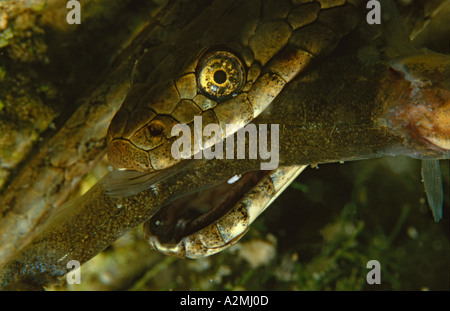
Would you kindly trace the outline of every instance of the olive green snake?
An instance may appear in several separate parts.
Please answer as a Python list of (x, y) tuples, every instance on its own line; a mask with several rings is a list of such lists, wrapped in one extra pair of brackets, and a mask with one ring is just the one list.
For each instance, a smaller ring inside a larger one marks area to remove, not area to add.
[[(183, 53), (182, 61), (176, 64), (178, 71), (169, 79), (153, 84), (154, 78), (141, 74), (110, 125), (108, 136), (108, 160), (118, 170), (107, 190), (114, 196), (130, 196), (150, 188), (163, 176), (181, 170), (191, 157), (238, 132), (262, 113), (270, 114), (272, 102), (288, 83), (308, 69), (309, 65), (332, 52), (342, 38), (356, 27), (361, 19), (352, 1), (324, 1), (303, 1), (293, 4), (286, 2), (266, 1), (261, 4), (261, 14), (255, 14), (254, 3), (250, 1), (239, 2), (227, 8), (220, 20), (213, 22), (227, 27), (209, 27), (192, 37), (189, 27), (182, 35), (181, 43), (177, 42), (174, 54)], [(178, 234), (177, 238), (169, 237), (164, 244), (152, 233), (163, 230), (161, 226), (175, 227), (173, 231), (188, 225), (183, 220), (179, 226), (170, 221), (152, 219), (146, 224), (147, 239), (154, 248), (166, 253), (184, 257), (197, 258), (215, 253), (237, 241), (246, 232), (253, 221), (304, 169), (306, 165), (295, 165), (276, 169), (256, 183), (250, 192), (238, 201), (233, 201), (234, 207), (224, 214), (203, 226), (197, 225)], [(190, 130), (192, 143), (190, 150), (184, 150), (184, 157), (174, 157), (172, 148), (177, 138), (171, 131), (176, 124), (186, 124)], [(200, 135), (209, 124), (218, 124), (221, 129), (213, 135)], [(146, 57), (152, 57), (152, 50), (137, 63), (135, 72), (145, 71)], [(248, 17), (244, 28), (234, 19), (241, 14)], [(199, 116), (203, 119), (200, 128), (194, 125), (194, 119)], [(164, 61), (177, 59), (169, 54)], [(194, 136), (200, 137), (199, 142), (195, 141)], [(187, 38), (194, 38), (184, 44)]]
[[(355, 7), (347, 1), (309, 1), (292, 4), (285, 2), (268, 1), (261, 4), (262, 14), (256, 15), (253, 1), (245, 1), (232, 4), (216, 23), (227, 24), (227, 27), (211, 27), (186, 44), (177, 44), (177, 49), (183, 50), (181, 68), (174, 78), (154, 84), (138, 80), (111, 123), (108, 134), (109, 145), (108, 158), (111, 164), (117, 168), (144, 172), (148, 180), (139, 182), (136, 190), (130, 190), (129, 184), (116, 182), (109, 190), (114, 195), (132, 195), (145, 189), (155, 183), (155, 171), (162, 173), (180, 162), (184, 159), (174, 157), (170, 150), (176, 139), (170, 131), (177, 124), (187, 124), (191, 130), (192, 135), (201, 137), (200, 141), (184, 154), (187, 159), (200, 151), (208, 148), (232, 135), (263, 113), (270, 113), (270, 104), (290, 81), (303, 72), (310, 64), (331, 52), (343, 37), (357, 25), (358, 17)], [(163, 246), (155, 236), (148, 237), (154, 248), (183, 257), (197, 258), (215, 253), (237, 241), (248, 229), (250, 223), (305, 169), (305, 165), (279, 168), (267, 175), (255, 186), (255, 190), (235, 204), (234, 208), (214, 222), (179, 241), (175, 245)], [(221, 130), (213, 136), (200, 134), (210, 124), (218, 124)], [(242, 27), (232, 20), (241, 14), (248, 18), (246, 27)], [(203, 119), (200, 130), (194, 126), (194, 119), (197, 115)], [(146, 59), (138, 61), (135, 71), (139, 72)], [(191, 37), (188, 29), (183, 37)], [(119, 171), (115, 179), (121, 179)]]

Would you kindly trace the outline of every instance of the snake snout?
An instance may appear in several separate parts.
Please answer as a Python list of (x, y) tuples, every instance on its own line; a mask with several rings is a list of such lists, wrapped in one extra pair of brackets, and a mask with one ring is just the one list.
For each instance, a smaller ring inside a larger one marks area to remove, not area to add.
[(177, 162), (171, 155), (171, 146), (173, 142), (173, 138), (171, 134), (172, 129), (178, 122), (169, 116), (161, 115), (156, 115), (153, 111), (140, 109), (135, 111), (129, 115), (127, 121), (123, 127), (115, 132), (110, 130), (110, 141), (107, 154), (111, 165), (116, 168), (121, 169), (129, 169), (148, 172), (170, 166)]
[(133, 145), (130, 141), (123, 139), (114, 139), (110, 144), (107, 153), (108, 160), (110, 164), (114, 167), (118, 169), (128, 169), (142, 171), (151, 171), (154, 169), (151, 165), (149, 157), (146, 151), (142, 150)]

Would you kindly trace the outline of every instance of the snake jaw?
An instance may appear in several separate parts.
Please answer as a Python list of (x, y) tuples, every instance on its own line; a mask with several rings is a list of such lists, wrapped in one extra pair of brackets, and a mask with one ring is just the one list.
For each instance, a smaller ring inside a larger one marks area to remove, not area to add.
[(252, 222), (263, 212), (306, 167), (305, 165), (280, 167), (272, 171), (252, 171), (245, 174), (234, 183), (226, 182), (186, 197), (181, 197), (158, 211), (144, 226), (144, 235), (151, 247), (165, 254), (178, 257), (194, 259), (212, 255), (225, 249), (236, 243), (244, 236)]

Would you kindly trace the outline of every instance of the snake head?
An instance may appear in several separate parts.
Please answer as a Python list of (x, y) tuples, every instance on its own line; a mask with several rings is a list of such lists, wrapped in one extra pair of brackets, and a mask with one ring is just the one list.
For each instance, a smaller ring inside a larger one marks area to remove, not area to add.
[[(127, 96), (121, 108), (112, 120), (108, 133), (109, 142), (108, 157), (109, 161), (114, 168), (150, 172), (171, 167), (180, 162), (180, 158), (172, 155), (172, 147), (179, 134), (172, 130), (176, 124), (188, 125), (192, 149), (183, 151), (184, 155), (192, 156), (196, 151), (211, 147), (211, 135), (202, 136), (203, 128), (209, 124), (216, 124), (221, 126), (219, 133), (215, 133), (220, 141), (224, 136), (226, 123), (233, 123), (237, 129), (248, 123), (254, 116), (253, 108), (247, 98), (247, 94), (239, 94), (246, 81), (246, 72), (244, 64), (236, 54), (225, 50), (213, 49), (200, 52), (197, 58), (193, 61), (174, 79), (152, 85), (144, 83), (135, 85)], [(197, 115), (202, 117), (202, 125), (198, 128), (194, 126), (194, 119)], [(200, 138), (198, 142), (194, 139), (195, 135)]]
[[(399, 94), (396, 100), (396, 104), (389, 110), (388, 119), (391, 125), (396, 128), (408, 133), (412, 141), (423, 145), (426, 149), (441, 154), (447, 154), (450, 150), (450, 56), (434, 53), (426, 53), (395, 60), (391, 64), (391, 70), (397, 77), (391, 87)], [(427, 152), (421, 152), (421, 154), (427, 154)]]

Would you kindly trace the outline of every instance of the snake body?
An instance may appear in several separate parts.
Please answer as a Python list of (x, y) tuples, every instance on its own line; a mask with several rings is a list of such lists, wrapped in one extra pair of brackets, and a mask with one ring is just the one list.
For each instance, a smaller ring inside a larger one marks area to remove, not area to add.
[[(168, 176), (183, 168), (182, 161), (230, 137), (263, 113), (270, 114), (272, 102), (293, 79), (301, 75), (315, 61), (325, 57), (334, 50), (342, 38), (355, 28), (363, 17), (357, 11), (355, 1), (259, 1), (219, 2), (215, 10), (221, 11), (219, 20), (213, 21), (211, 26), (199, 29), (198, 24), (209, 25), (207, 11), (183, 32), (163, 61), (163, 67), (170, 66), (172, 75), (162, 74), (157, 67), (152, 70), (146, 68), (155, 51), (149, 51), (136, 65), (137, 81), (113, 120), (108, 132), (109, 145), (108, 156), (110, 163), (120, 171), (115, 173), (115, 185), (108, 188), (110, 192), (119, 196), (130, 196), (154, 186), (161, 176)], [(147, 222), (145, 229), (148, 242), (157, 250), (176, 256), (195, 258), (213, 254), (235, 243), (248, 229), (253, 220), (262, 212), (305, 167), (303, 164), (279, 168), (261, 177), (240, 200), (229, 200), (232, 208), (207, 221), (202, 226), (193, 224), (200, 221), (178, 219), (170, 221), (157, 215)], [(174, 125), (187, 125), (191, 134), (189, 150), (175, 150), (184, 156), (174, 156), (173, 147), (178, 137), (173, 132)], [(201, 135), (210, 124), (217, 124), (219, 129), (207, 131), (208, 135)], [(194, 124), (195, 117), (201, 117), (202, 122), (200, 128)], [(160, 239), (165, 233), (170, 236), (164, 243)], [(237, 20), (242, 16), (248, 17), (244, 23)], [(170, 60), (174, 65), (166, 65)]]
[[(153, 185), (152, 172), (166, 170), (183, 160), (173, 156), (172, 147), (177, 137), (173, 136), (172, 129), (176, 124), (184, 124), (190, 127), (192, 146), (191, 150), (183, 150), (184, 158), (189, 158), (200, 151), (208, 148), (234, 134), (264, 112), (270, 112), (271, 103), (289, 82), (302, 73), (313, 61), (329, 54), (346, 34), (356, 27), (359, 18), (353, 5), (345, 1), (321, 1), (293, 2), (285, 1), (242, 1), (226, 5), (220, 20), (214, 22), (214, 26), (199, 31), (194, 25), (181, 36), (181, 41), (193, 38), (188, 44), (177, 43), (177, 49), (183, 50), (185, 62), (173, 78), (152, 84), (147, 83), (153, 79), (147, 76), (145, 81), (137, 81), (121, 108), (112, 121), (108, 134), (109, 138), (108, 158), (111, 164), (117, 168), (144, 172), (151, 181), (146, 184)], [(154, 217), (148, 222), (145, 228), (147, 238), (151, 246), (164, 253), (183, 257), (196, 258), (213, 254), (235, 243), (248, 229), (253, 220), (297, 177), (306, 166), (297, 165), (279, 168), (263, 177), (240, 201), (233, 202), (234, 206), (218, 219), (191, 234), (187, 234), (169, 243), (161, 243), (154, 231), (161, 231), (161, 226), (170, 226)], [(209, 135), (202, 135), (204, 129), (211, 124), (219, 124), (220, 132)], [(139, 68), (148, 62), (144, 58), (152, 56), (150, 50), (137, 65), (136, 72), (145, 71)], [(201, 129), (193, 125), (196, 115), (202, 118)], [(235, 19), (246, 16), (247, 20), (244, 24)], [(141, 185), (133, 194), (146, 188)], [(119, 183), (121, 189), (125, 184)]]

